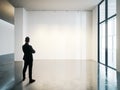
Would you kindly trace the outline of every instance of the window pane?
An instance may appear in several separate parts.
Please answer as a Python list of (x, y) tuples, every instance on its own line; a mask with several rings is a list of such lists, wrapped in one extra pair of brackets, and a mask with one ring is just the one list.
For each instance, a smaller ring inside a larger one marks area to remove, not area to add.
[(116, 14), (116, 0), (108, 0), (108, 17), (110, 17), (115, 14)]
[(100, 38), (99, 36), (100, 40), (99, 50), (100, 48), (99, 52), (100, 54), (100, 58), (99, 58), (101, 63), (104, 63), (105, 65), (105, 23), (101, 23), (103, 24), (100, 24)]
[(114, 68), (116, 68), (116, 17), (113, 18), (109, 20), (108, 21), (108, 65)]
[(105, 1), (103, 1), (100, 5), (100, 22), (104, 20), (105, 20)]

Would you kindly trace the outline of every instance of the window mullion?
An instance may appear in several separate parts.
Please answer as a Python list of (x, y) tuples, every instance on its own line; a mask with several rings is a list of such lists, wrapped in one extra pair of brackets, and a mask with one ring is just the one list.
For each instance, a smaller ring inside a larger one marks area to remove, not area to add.
[(105, 44), (106, 48), (105, 49), (105, 57), (106, 55), (105, 60), (105, 65), (108, 66), (108, 19), (107, 21), (108, 13), (108, 0), (105, 0), (105, 34), (106, 32), (105, 39)]

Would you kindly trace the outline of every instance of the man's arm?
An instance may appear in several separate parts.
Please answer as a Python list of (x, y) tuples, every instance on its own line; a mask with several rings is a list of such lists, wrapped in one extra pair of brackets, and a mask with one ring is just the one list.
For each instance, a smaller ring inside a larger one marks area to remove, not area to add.
[(22, 50), (24, 54), (25, 52), (24, 47), (22, 45)]
[(34, 53), (35, 53), (35, 51), (32, 47), (31, 45), (31, 52)]

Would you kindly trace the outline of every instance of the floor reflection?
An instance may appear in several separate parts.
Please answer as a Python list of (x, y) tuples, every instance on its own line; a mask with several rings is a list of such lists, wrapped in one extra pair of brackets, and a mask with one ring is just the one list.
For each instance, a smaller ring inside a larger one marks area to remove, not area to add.
[(87, 61), (73, 60), (43, 60), (41, 61), (35, 61), (34, 63), (33, 72), (33, 76), (35, 80), (36, 78), (36, 82), (31, 84), (28, 84), (28, 77), (24, 82), (20, 82), (22, 78), (22, 64), (21, 62), (17, 62), (14, 64), (16, 64), (15, 66), (17, 70), (15, 71), (17, 76), (16, 77), (16, 85), (11, 89), (14, 90), (97, 90), (97, 66), (96, 62), (91, 61)]
[(22, 62), (15, 62), (15, 75), (16, 83), (12, 89), (13, 90), (120, 90), (120, 73), (119, 73), (112, 69), (108, 68), (101, 64), (99, 64), (93, 61), (88, 61), (70, 60), (44, 60), (40, 61), (34, 61), (33, 74), (34, 79), (36, 79), (36, 82), (31, 84), (28, 83), (28, 77), (24, 82), (20, 81), (22, 80)]
[(98, 67), (98, 90), (120, 90), (119, 87), (118, 83), (119, 85), (119, 83), (116, 82), (120, 79), (117, 78), (120, 77), (118, 72), (115, 70), (108, 67), (103, 66), (105, 65), (99, 64)]
[(0, 90), (9, 90), (9, 88), (11, 88), (14, 84), (15, 79), (14, 72), (14, 55), (15, 54), (12, 53), (8, 54), (0, 55)]

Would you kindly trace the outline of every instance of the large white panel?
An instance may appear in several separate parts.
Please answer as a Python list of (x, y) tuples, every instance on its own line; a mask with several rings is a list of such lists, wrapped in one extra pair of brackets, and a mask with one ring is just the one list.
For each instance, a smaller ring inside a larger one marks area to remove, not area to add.
[(26, 19), (27, 16), (26, 11), (24, 8), (15, 8), (15, 60), (22, 60), (23, 58), (22, 46), (24, 42), (24, 39), (26, 35), (26, 31), (27, 27), (26, 25), (26, 21), (27, 17)]
[(29, 44), (32, 44), (36, 51), (36, 53), (34, 57), (36, 59), (91, 59), (91, 40), (92, 40), (91, 36), (92, 22), (91, 17), (92, 19), (91, 12), (89, 11), (30, 11), (26, 14), (28, 15), (27, 20), (27, 35), (30, 36), (31, 40), (31, 43)]
[(98, 16), (97, 18), (98, 15), (97, 14), (98, 10), (97, 12), (97, 8), (98, 7), (94, 8), (92, 14), (93, 14), (92, 17), (92, 22), (93, 20), (92, 27), (92, 60), (93, 60), (97, 61), (98, 53), (98, 28), (97, 30), (98, 26)]
[(14, 25), (11, 24), (7, 22), (0, 19), (0, 55), (8, 54), (13, 53), (14, 53)]

